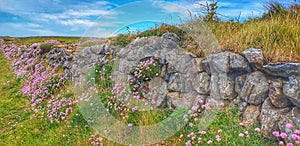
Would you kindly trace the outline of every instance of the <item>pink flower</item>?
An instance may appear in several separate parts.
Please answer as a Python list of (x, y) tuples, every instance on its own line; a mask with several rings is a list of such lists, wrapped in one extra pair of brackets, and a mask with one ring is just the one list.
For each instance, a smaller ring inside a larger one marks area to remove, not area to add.
[(260, 132), (261, 131), (260, 128), (255, 128), (256, 133), (257, 132)]
[(221, 107), (225, 107), (225, 103), (221, 103), (220, 105)]
[(222, 133), (222, 129), (220, 129), (219, 128), (218, 133)]
[(287, 138), (287, 134), (286, 133), (282, 133), (281, 132), (280, 137), (284, 139)]
[(281, 141), (279, 143), (280, 146), (283, 145), (285, 144), (283, 143), (285, 142)]
[(189, 123), (189, 126), (192, 127), (195, 125), (193, 123)]
[(205, 102), (201, 99), (198, 99), (199, 104), (200, 103), (201, 103)]
[(202, 135), (205, 135), (206, 133), (206, 131), (205, 131), (198, 132)]
[(221, 140), (221, 137), (218, 135), (215, 136), (215, 137), (218, 142), (222, 141)]
[(213, 143), (212, 140), (210, 140), (206, 143), (208, 144), (212, 144)]
[(300, 135), (300, 130), (295, 130), (294, 134), (295, 132), (295, 134)]
[(295, 145), (291, 143), (287, 143), (287, 146), (293, 146)]
[(129, 123), (128, 126), (131, 127), (134, 125), (131, 123)]
[(299, 145), (300, 145), (300, 141), (296, 141), (296, 144)]
[(241, 133), (240, 132), (239, 137), (244, 137), (244, 135), (245, 134)]
[(249, 132), (247, 131), (244, 132), (247, 136)]
[(184, 136), (182, 133), (179, 138), (182, 139)]
[(196, 137), (194, 136), (190, 139), (195, 140), (196, 140)]
[(244, 126), (244, 124), (243, 123), (239, 123), (240, 126)]
[(279, 137), (280, 135), (278, 131), (275, 131), (272, 133), (275, 137)]
[(290, 129), (293, 128), (293, 125), (289, 123), (287, 125), (286, 123), (286, 128)]
[(291, 139), (297, 140), (298, 139), (298, 135), (294, 134), (293, 133), (291, 137), (293, 138)]
[(191, 141), (190, 140), (186, 142), (186, 146), (192, 146)]

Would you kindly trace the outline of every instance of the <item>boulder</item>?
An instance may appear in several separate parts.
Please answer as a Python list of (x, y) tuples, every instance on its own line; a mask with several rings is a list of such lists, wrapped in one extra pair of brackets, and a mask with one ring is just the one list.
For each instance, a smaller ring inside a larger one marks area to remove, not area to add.
[(283, 93), (283, 81), (279, 79), (275, 79), (277, 80), (272, 80), (270, 85), (269, 94), (270, 99), (272, 104), (276, 107), (281, 108), (287, 107), (291, 105), (292, 105), (292, 104), (287, 97)]
[(278, 123), (290, 110), (290, 108), (289, 107), (285, 108), (277, 108), (273, 106), (270, 99), (268, 97), (264, 102), (261, 109), (261, 113), (259, 117), (259, 121), (261, 125), (261, 132), (264, 137), (274, 140), (276, 140), (276, 137), (272, 135), (272, 132), (275, 131), (279, 131), (279, 128)]
[(210, 88), (210, 93), (211, 97), (212, 97), (218, 100), (221, 99), (234, 99), (236, 96), (236, 94), (234, 90), (234, 86), (235, 80), (234, 82), (234, 77), (230, 76), (226, 73), (214, 73), (211, 75)]
[(298, 76), (300, 76), (300, 63), (294, 63), (284, 62), (280, 62), (278, 63), (271, 63), (267, 65), (264, 65), (262, 69), (269, 74), (275, 76), (284, 77), (288, 77), (293, 75)]
[(179, 42), (181, 40), (179, 36), (178, 37), (175, 33), (171, 33), (167, 32), (163, 34), (162, 37), (168, 39), (169, 39), (175, 42)]
[(253, 123), (257, 121), (260, 114), (260, 106), (250, 105), (248, 106), (247, 106), (242, 116), (243, 121), (248, 124)]
[(239, 94), (240, 95), (245, 82), (247, 75), (240, 75), (242, 76), (237, 76), (235, 79), (235, 92)]
[(172, 74), (170, 77), (170, 79), (168, 83), (168, 90), (172, 92), (182, 92), (184, 89), (184, 85), (182, 76), (178, 73), (174, 73), (176, 74)]
[(194, 89), (195, 90), (200, 94), (209, 94), (210, 88), (209, 90), (210, 82), (210, 76), (205, 72), (204, 72), (197, 74), (192, 80), (192, 85)]
[(289, 81), (286, 82), (283, 87), (283, 92), (287, 97), (288, 95), (289, 100), (295, 105), (298, 107), (300, 107), (300, 76), (296, 77), (297, 76), (291, 76), (290, 78), (289, 76)]
[(246, 79), (245, 83), (242, 89), (241, 96), (243, 100), (251, 104), (256, 105), (260, 105), (264, 101), (268, 94), (269, 84), (264, 74), (258, 71), (257, 71), (248, 75)]
[(244, 51), (243, 52), (244, 55), (248, 61), (254, 69), (261, 69), (264, 64), (265, 66), (266, 62), (264, 59), (263, 54), (261, 49), (249, 48), (251, 49), (248, 49)]

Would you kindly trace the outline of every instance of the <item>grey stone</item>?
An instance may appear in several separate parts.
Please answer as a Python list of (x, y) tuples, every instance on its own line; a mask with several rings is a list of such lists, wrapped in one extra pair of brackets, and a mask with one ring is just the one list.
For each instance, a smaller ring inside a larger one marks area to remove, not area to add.
[(219, 74), (219, 79), (218, 83), (219, 85), (219, 89), (220, 95), (222, 99), (227, 99), (225, 100), (229, 99), (230, 100), (235, 98), (237, 94), (236, 94), (234, 90), (235, 84), (235, 82), (234, 77), (230, 76), (226, 73), (221, 73), (223, 74)]
[(276, 137), (272, 135), (272, 132), (275, 131), (279, 131), (279, 128), (278, 123), (290, 110), (290, 108), (289, 107), (285, 108), (277, 108), (273, 106), (269, 98), (267, 98), (264, 102), (262, 106), (261, 113), (259, 117), (259, 121), (261, 125), (261, 132), (264, 137), (274, 140), (276, 140)]
[[(148, 99), (149, 102), (153, 104), (155, 108), (163, 108), (167, 107), (167, 103), (166, 98), (168, 92), (167, 88), (167, 84), (163, 79), (158, 77), (159, 78), (155, 78), (150, 81), (149, 80), (148, 86), (149, 84), (148, 89), (149, 91), (145, 94), (145, 98)], [(154, 104), (153, 102), (154, 100)]]
[(239, 107), (239, 112), (243, 113), (245, 110), (248, 104), (247, 102), (242, 102), (240, 106)]
[(167, 32), (163, 34), (162, 37), (168, 39), (169, 39), (175, 42), (179, 42), (181, 40), (179, 36), (178, 37), (175, 33), (171, 33)]
[(193, 78), (195, 79), (192, 79), (192, 85), (195, 90), (200, 94), (208, 94), (210, 90), (209, 91), (210, 81), (210, 77), (207, 73), (203, 72), (198, 74)]
[(300, 63), (295, 63), (283, 62), (280, 62), (276, 63), (272, 63), (263, 66), (263, 70), (269, 74), (275, 76), (286, 77), (293, 76), (291, 75), (299, 76), (300, 74)]
[(170, 79), (168, 83), (168, 90), (174, 92), (181, 92), (183, 89), (184, 91), (183, 80), (180, 74), (178, 73), (174, 73), (176, 74), (172, 74), (170, 77)]
[(213, 67), (214, 71), (215, 71), (219, 73), (226, 73), (230, 71), (230, 66), (229, 62), (230, 60), (229, 56), (231, 52), (222, 52), (220, 53), (214, 54), (209, 56), (210, 60), (210, 69), (212, 69)]
[(234, 72), (238, 71), (239, 73), (239, 71), (250, 72), (250, 67), (248, 63), (245, 58), (237, 54), (231, 53), (230, 54), (230, 72)]
[(264, 59), (263, 54), (261, 49), (249, 48), (251, 49), (248, 49), (244, 51), (243, 52), (243, 53), (248, 61), (254, 68), (255, 69), (261, 69), (264, 64), (265, 66), (266, 62)]
[(258, 71), (257, 71), (248, 75), (248, 76), (242, 89), (241, 96), (243, 99), (245, 101), (251, 104), (256, 105), (263, 103), (268, 94), (269, 84), (264, 74)]
[(250, 105), (248, 106), (247, 106), (242, 116), (244, 123), (250, 124), (255, 122), (257, 121), (260, 114), (260, 106)]
[(243, 88), (247, 75), (240, 75), (242, 76), (237, 76), (235, 79), (235, 92), (239, 94), (237, 95), (241, 95), (242, 88)]
[(222, 52), (208, 56), (207, 59), (203, 60), (204, 67), (207, 71), (208, 69), (206, 68), (210, 68), (209, 70), (210, 72), (213, 71), (220, 73), (233, 73), (237, 74), (246, 73), (250, 71), (250, 69), (249, 65), (245, 59), (241, 56), (237, 54), (231, 52), (225, 51), (227, 52)]
[(298, 107), (300, 107), (300, 76), (296, 77), (297, 76), (291, 76), (290, 78), (289, 76), (289, 81), (286, 82), (283, 87), (283, 92), (287, 97), (288, 95), (289, 100), (295, 105)]
[(270, 85), (269, 94), (270, 99), (272, 104), (276, 107), (282, 108), (287, 107), (291, 105), (292, 105), (292, 104), (287, 97), (283, 93), (283, 81), (279, 79), (275, 79), (277, 80), (272, 80)]
[(210, 93), (211, 97), (213, 97), (218, 100), (223, 99), (234, 99), (236, 96), (237, 95), (234, 90), (234, 77), (230, 76), (226, 73), (222, 73), (218, 74), (217, 73), (213, 73), (211, 76), (210, 89)]

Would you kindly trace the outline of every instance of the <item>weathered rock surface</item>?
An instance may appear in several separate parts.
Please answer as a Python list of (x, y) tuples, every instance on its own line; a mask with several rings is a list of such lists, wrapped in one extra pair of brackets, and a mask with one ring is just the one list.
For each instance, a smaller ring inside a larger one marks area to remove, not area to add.
[(247, 106), (242, 116), (242, 118), (245, 124), (246, 123), (252, 123), (256, 122), (260, 114), (260, 106), (250, 105), (248, 106)]
[(254, 69), (261, 69), (264, 64), (265, 66), (266, 62), (264, 59), (263, 54), (261, 49), (249, 48), (251, 49), (248, 49), (244, 51), (243, 52), (244, 55), (248, 61)]
[(283, 81), (279, 79), (275, 79), (277, 80), (272, 80), (270, 85), (269, 94), (269, 95), (271, 102), (275, 107), (282, 108), (290, 106), (292, 104), (287, 97), (283, 93)]
[(210, 82), (210, 76), (205, 72), (204, 72), (197, 74), (192, 80), (192, 85), (195, 90), (200, 94), (209, 94), (210, 88), (209, 90)]
[(289, 81), (286, 82), (283, 87), (283, 92), (287, 97), (288, 95), (289, 100), (295, 105), (298, 107), (300, 107), (300, 76), (296, 77), (297, 76), (291, 76), (290, 78), (289, 76)]
[(294, 75), (296, 76), (300, 76), (300, 63), (294, 63), (284, 62), (281, 62), (277, 63), (271, 63), (267, 65), (264, 65), (262, 69), (269, 74), (274, 76), (287, 77)]
[(290, 108), (289, 107), (285, 108), (277, 108), (273, 106), (269, 98), (267, 98), (264, 102), (261, 109), (261, 113), (259, 117), (259, 120), (261, 124), (261, 132), (263, 136), (270, 139), (275, 140), (275, 138), (272, 134), (273, 131), (279, 131), (279, 128), (278, 123), (290, 110)]
[(264, 74), (258, 71), (257, 71), (248, 75), (248, 76), (242, 89), (241, 96), (243, 99), (245, 101), (251, 104), (256, 105), (263, 103), (268, 94), (269, 84)]
[(249, 72), (250, 70), (249, 64), (246, 61), (243, 57), (237, 54), (231, 52), (225, 51), (227, 52), (223, 52), (215, 54), (208, 56), (206, 60), (203, 60), (204, 68), (206, 68), (207, 71), (209, 66), (210, 70), (209, 68), (210, 71), (214, 71), (218, 73), (230, 73), (228, 72), (234, 73), (245, 72)]

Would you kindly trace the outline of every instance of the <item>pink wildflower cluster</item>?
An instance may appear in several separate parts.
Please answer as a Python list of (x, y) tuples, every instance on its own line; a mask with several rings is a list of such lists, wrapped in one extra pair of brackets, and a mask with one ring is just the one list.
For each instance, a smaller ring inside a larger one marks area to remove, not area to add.
[(289, 146), (300, 145), (300, 130), (294, 130), (294, 132), (292, 129), (294, 126), (292, 124), (288, 123), (285, 127), (291, 131), (292, 131), (290, 134), (285, 133), (285, 132), (274, 131), (273, 130), (272, 135), (280, 139), (284, 140), (284, 141), (280, 141), (279, 144), (280, 145), (284, 145), (284, 142), (285, 140), (287, 146)]
[(131, 87), (131, 89), (134, 93), (138, 94), (138, 91), (141, 86), (142, 83), (146, 81), (148, 81), (153, 78), (159, 75), (160, 69), (158, 61), (156, 61), (152, 56), (150, 59), (143, 61), (141, 61), (133, 71), (133, 76), (134, 78), (129, 80), (129, 83)]
[(58, 96), (53, 96), (52, 94), (52, 98), (49, 101), (47, 105), (48, 109), (48, 118), (49, 118), (51, 123), (55, 122), (54, 121), (58, 123), (61, 121), (65, 120), (68, 116), (73, 110), (73, 101), (71, 97), (67, 98)]
[(39, 43), (35, 43), (31, 45), (30, 48), (35, 49), (39, 48), (41, 44)]
[(97, 132), (93, 132), (95, 133), (89, 138), (89, 140), (91, 144), (91, 145), (96, 146), (103, 146), (103, 139), (99, 134), (99, 132), (95, 131)]
[[(72, 98), (67, 99), (69, 100), (64, 99), (59, 96), (53, 96), (54, 91), (64, 85), (64, 84), (70, 77), (66, 74), (61, 74), (57, 73), (58, 68), (62, 65), (59, 64), (54, 67), (48, 66), (45, 59), (38, 55), (38, 49), (34, 49), (32, 48), (27, 50), (23, 49), (24, 50), (18, 48), (14, 45), (2, 45), (0, 49), (5, 55), (9, 60), (12, 60), (12, 67), (14, 71), (18, 77), (23, 78), (24, 85), (21, 90), (23, 95), (31, 97), (31, 105), (32, 109), (35, 113), (34, 115), (43, 109), (47, 112), (47, 107), (52, 111), (48, 116), (52, 124), (53, 119), (60, 119), (60, 120), (65, 119), (70, 110), (70, 104), (65, 104), (65, 103), (72, 103)], [(46, 107), (41, 106), (43, 102), (48, 102), (48, 106)], [(59, 109), (67, 109), (68, 112), (64, 111), (64, 115)], [(39, 45), (37, 44), (33, 44), (32, 46)], [(18, 53), (18, 51), (22, 51), (22, 53)], [(65, 105), (67, 107), (61, 107)], [(59, 104), (60, 102), (64, 104)], [(47, 99), (52, 98), (49, 100)], [(56, 120), (54, 121), (60, 121)]]
[(130, 108), (128, 104), (132, 103), (129, 101), (134, 100), (135, 100), (135, 98), (133, 99), (129, 93), (131, 93), (130, 89), (128, 89), (126, 84), (124, 83), (122, 84), (115, 84), (111, 92), (112, 94), (113, 95), (108, 97), (109, 101), (107, 104), (109, 110), (113, 110), (120, 114), (120, 115), (122, 118), (123, 119), (127, 119), (128, 117), (128, 113), (130, 112), (134, 112), (138, 109), (137, 108), (136, 106)]
[[(189, 146), (198, 144), (202, 144), (206, 143), (209, 144), (209, 145), (214, 143), (215, 142), (220, 142), (222, 138), (221, 137), (222, 129), (220, 129), (216, 132), (218, 133), (215, 137), (215, 139), (211, 139), (205, 142), (203, 139), (207, 133), (206, 131), (201, 130), (196, 133), (192, 132), (186, 135), (182, 134), (180, 135), (179, 140), (179, 141), (183, 141), (183, 138), (186, 137), (187, 139), (186, 145)], [(187, 111), (189, 112), (183, 116), (183, 120), (186, 122), (188, 122), (188, 126), (192, 128), (193, 127), (195, 126), (197, 121), (198, 121), (201, 114), (204, 110), (208, 110), (211, 109), (208, 103), (206, 104), (203, 103), (205, 102), (201, 99), (199, 99), (196, 105), (192, 106), (191, 110)]]

